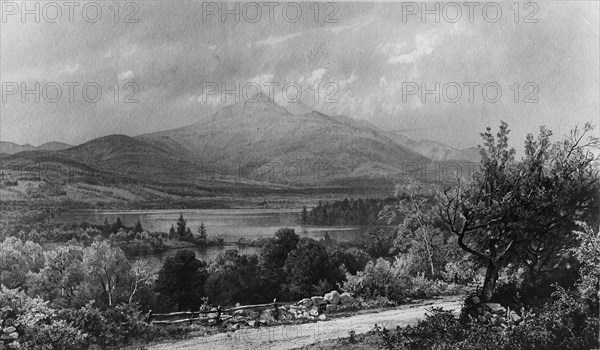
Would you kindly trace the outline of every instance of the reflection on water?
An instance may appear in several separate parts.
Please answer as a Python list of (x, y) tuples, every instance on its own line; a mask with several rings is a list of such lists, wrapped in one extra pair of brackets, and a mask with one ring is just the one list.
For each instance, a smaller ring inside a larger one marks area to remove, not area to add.
[[(236, 245), (240, 238), (250, 241), (256, 238), (263, 238), (272, 237), (278, 228), (287, 227), (294, 228), (299, 237), (310, 237), (316, 239), (322, 239), (327, 233), (332, 239), (342, 242), (356, 242), (368, 228), (362, 227), (328, 227), (303, 225), (299, 224), (299, 216), (300, 210), (288, 209), (188, 209), (184, 210), (144, 210), (126, 211), (104, 210), (75, 210), (64, 212), (55, 218), (54, 222), (64, 224), (71, 224), (85, 222), (97, 225), (103, 224), (106, 218), (111, 225), (119, 216), (125, 226), (132, 227), (139, 218), (144, 230), (152, 232), (168, 232), (171, 226), (175, 225), (181, 213), (194, 234), (202, 221), (206, 227), (209, 238), (222, 238), (226, 243), (224, 247), (193, 248), (197, 256), (206, 261), (210, 261), (218, 254), (227, 249), (235, 249), (244, 254), (249, 254), (258, 252), (260, 248)], [(178, 250), (171, 250), (151, 257), (151, 263), (160, 266), (166, 257), (175, 255)]]

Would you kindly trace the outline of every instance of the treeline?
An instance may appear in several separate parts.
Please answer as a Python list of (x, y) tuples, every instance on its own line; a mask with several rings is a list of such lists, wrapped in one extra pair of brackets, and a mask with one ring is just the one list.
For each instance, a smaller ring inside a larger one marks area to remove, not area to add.
[(309, 211), (304, 207), (301, 213), (301, 221), (303, 224), (322, 225), (328, 225), (332, 226), (337, 225), (344, 226), (348, 225), (361, 226), (368, 226), (380, 224), (379, 213), (386, 205), (390, 204), (396, 200), (391, 197), (384, 199), (345, 199), (342, 201), (336, 201), (332, 203), (319, 201), (318, 205)]

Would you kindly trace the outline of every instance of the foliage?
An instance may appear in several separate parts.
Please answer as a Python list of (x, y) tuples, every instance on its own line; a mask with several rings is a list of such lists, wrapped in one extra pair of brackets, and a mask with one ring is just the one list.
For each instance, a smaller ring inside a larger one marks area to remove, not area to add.
[(287, 277), (286, 293), (288, 298), (295, 299), (303, 297), (307, 295), (312, 295), (314, 290), (314, 286), (320, 286), (320, 290), (324, 289), (322, 281), (330, 284), (328, 289), (332, 289), (335, 285), (335, 272), (328, 255), (327, 250), (323, 243), (314, 240), (309, 238), (301, 238), (295, 249), (289, 253), (285, 262), (284, 270), (285, 270)]
[(109, 307), (118, 302), (118, 298), (121, 297), (120, 293), (125, 289), (128, 275), (130, 269), (130, 265), (123, 251), (119, 248), (113, 248), (108, 242), (95, 242), (84, 252), (83, 265), (84, 270), (89, 277), (89, 283), (97, 288), (94, 290), (100, 290), (105, 299)]
[(204, 286), (207, 276), (206, 263), (200, 260), (197, 260), (194, 252), (187, 250), (181, 250), (173, 257), (168, 257), (159, 271), (155, 289), (158, 294), (159, 304), (165, 308), (174, 307), (179, 311), (186, 310), (196, 310), (202, 303), (201, 299), (204, 295)]
[[(308, 215), (304, 214), (304, 208), (301, 217), (304, 223), (319, 225), (352, 225), (367, 226), (379, 224), (378, 214), (384, 208), (385, 204), (389, 203), (394, 200), (390, 198), (384, 200), (378, 199), (346, 199), (342, 201), (337, 201), (333, 203), (324, 203), (320, 201), (317, 206), (311, 209)], [(306, 216), (306, 221), (303, 220)]]
[(575, 255), (582, 265), (580, 271), (579, 289), (582, 296), (592, 299), (596, 299), (597, 304), (600, 297), (600, 232), (595, 232), (590, 226), (583, 222), (579, 222), (580, 230), (575, 230), (580, 244), (573, 249)]
[(25, 285), (26, 275), (28, 271), (38, 272), (43, 267), (44, 259), (41, 245), (28, 241), (24, 242), (20, 239), (15, 237), (9, 237), (0, 243), (0, 284), (4, 285), (10, 288), (22, 287)]
[(228, 250), (224, 253), (221, 253), (211, 264), (208, 269), (208, 276), (205, 287), (209, 301), (213, 304), (224, 305), (232, 305), (236, 302), (247, 304), (257, 303), (269, 301), (264, 295), (261, 284), (259, 262), (257, 255), (241, 255), (235, 250)]
[(559, 288), (554, 295), (554, 300), (537, 310), (531, 310), (524, 313), (522, 322), (504, 331), (500, 331), (491, 326), (481, 324), (465, 315), (458, 320), (451, 311), (434, 307), (426, 318), (413, 327), (398, 328), (394, 331), (387, 330), (380, 327), (376, 328), (382, 340), (380, 347), (387, 349), (446, 349), (475, 350), (485, 349), (494, 350), (555, 350), (564, 349), (568, 350), (597, 348), (599, 344), (595, 334), (599, 324), (598, 318), (586, 303), (563, 290)]
[(594, 165), (597, 158), (589, 149), (600, 146), (598, 139), (592, 138), (586, 143), (584, 139), (592, 126), (586, 125), (582, 133), (576, 129), (572, 132), (570, 138), (552, 145), (550, 141), (551, 132), (542, 127), (536, 141), (532, 135), (528, 135), (525, 144), (525, 155), (519, 163), (514, 158), (515, 152), (508, 144), (508, 125), (503, 121), (495, 138), (489, 128), (482, 135), (485, 145), (478, 147), (482, 158), (480, 172), (476, 173), (472, 182), (468, 184), (460, 184), (439, 194), (439, 215), (456, 238), (459, 246), (486, 266), (483, 296), (486, 301), (492, 298), (500, 270), (509, 264), (525, 266), (531, 271), (532, 278), (529, 282), (533, 289), (541, 271), (560, 264), (564, 254), (575, 242), (572, 232), (577, 220), (598, 219), (598, 171)]

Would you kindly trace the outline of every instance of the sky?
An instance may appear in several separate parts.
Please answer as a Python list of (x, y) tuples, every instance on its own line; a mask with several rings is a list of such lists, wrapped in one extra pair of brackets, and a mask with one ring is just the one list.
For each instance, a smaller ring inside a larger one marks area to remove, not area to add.
[(483, 3), (472, 9), (459, 2), (457, 7), (431, 1), (424, 10), (421, 3), (323, 3), (248, 3), (146, 1), (126, 2), (99, 1), (95, 3), (76, 2), (73, 8), (62, 2), (54, 3), (27, 1), (26, 8), (19, 2), (3, 2), (0, 26), (0, 79), (2, 83), (0, 114), (0, 140), (37, 145), (51, 141), (77, 144), (108, 134), (136, 135), (190, 125), (237, 101), (251, 102), (258, 88), (290, 110), (312, 110), (367, 120), (384, 130), (400, 130), (412, 138), (438, 141), (461, 149), (479, 144), (479, 133), (488, 126), (497, 127), (501, 120), (508, 121), (515, 145), (522, 144), (527, 133), (536, 133), (543, 124), (559, 137), (587, 121), (600, 125), (599, 2), (593, 1), (519, 2)]

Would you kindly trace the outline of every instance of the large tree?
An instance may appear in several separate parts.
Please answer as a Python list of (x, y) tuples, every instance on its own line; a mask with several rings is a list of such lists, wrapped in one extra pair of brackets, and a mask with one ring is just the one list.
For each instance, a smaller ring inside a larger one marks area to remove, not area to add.
[(121, 288), (125, 289), (130, 270), (130, 265), (123, 251), (118, 247), (112, 247), (107, 241), (95, 242), (84, 251), (83, 260), (83, 266), (84, 270), (87, 274), (86, 278), (91, 286), (99, 286), (106, 299), (108, 306), (113, 306), (117, 301), (116, 297)]
[(158, 293), (159, 302), (162, 302), (166, 307), (173, 306), (180, 310), (193, 310), (198, 308), (202, 303), (201, 299), (204, 294), (204, 284), (207, 277), (206, 267), (206, 263), (197, 259), (193, 251), (185, 250), (181, 250), (173, 257), (168, 257), (159, 272), (156, 284), (156, 290)]
[(549, 264), (552, 257), (559, 255), (559, 251), (567, 251), (575, 241), (573, 231), (576, 221), (598, 220), (598, 174), (597, 161), (598, 139), (589, 136), (592, 127), (587, 123), (583, 130), (574, 129), (565, 140), (552, 144), (550, 140), (551, 132), (542, 126), (537, 140), (531, 135), (526, 136), (524, 156), (521, 161), (515, 161), (515, 150), (509, 147), (508, 138), (509, 128), (503, 121), (495, 138), (490, 128), (481, 134), (485, 144), (479, 147), (481, 158), (481, 169), (468, 184), (461, 183), (440, 193), (439, 215), (457, 239), (459, 246), (485, 264), (486, 270), (483, 288), (483, 300), (490, 300), (493, 296), (499, 272), (509, 264), (524, 266), (535, 259), (537, 269)]

